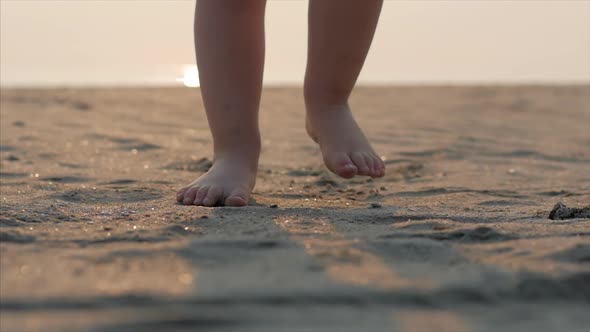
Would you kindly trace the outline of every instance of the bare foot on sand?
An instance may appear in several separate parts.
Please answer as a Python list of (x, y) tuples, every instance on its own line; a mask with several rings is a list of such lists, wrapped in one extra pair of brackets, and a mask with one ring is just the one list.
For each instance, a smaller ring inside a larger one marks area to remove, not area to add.
[(363, 175), (375, 178), (384, 176), (385, 172), (385, 166), (383, 162), (373, 149), (355, 120), (348, 105), (343, 105), (339, 106), (323, 107), (320, 109), (312, 109), (308, 106), (306, 118), (306, 128), (308, 133), (313, 140), (320, 145), (325, 165), (334, 173), (344, 178), (351, 178), (356, 175)]
[(248, 204), (249, 196), (255, 185), (257, 170), (257, 155), (254, 162), (248, 157), (232, 155), (216, 159), (210, 170), (185, 187), (179, 190), (177, 194), (177, 201), (185, 205), (200, 205), (209, 207), (222, 205), (229, 206), (244, 206)]

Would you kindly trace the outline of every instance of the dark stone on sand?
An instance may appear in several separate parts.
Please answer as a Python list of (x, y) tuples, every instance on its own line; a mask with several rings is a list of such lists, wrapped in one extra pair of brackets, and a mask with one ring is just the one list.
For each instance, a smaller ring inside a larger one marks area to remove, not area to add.
[(370, 206), (372, 208), (380, 208), (383, 206), (379, 203), (371, 203)]
[(553, 208), (550, 212), (549, 219), (554, 220), (560, 220), (578, 218), (590, 218), (590, 205), (582, 208), (572, 208), (568, 207), (559, 201)]
[(0, 242), (22, 243), (30, 243), (35, 241), (36, 239), (35, 237), (27, 235), (25, 235), (13, 232), (0, 232)]
[(6, 159), (8, 161), (18, 161), (21, 159), (13, 155), (9, 155)]
[(23, 127), (25, 126), (25, 122), (21, 121), (14, 121), (13, 124), (14, 126)]
[(272, 204), (271, 203), (270, 208), (278, 208), (278, 205), (276, 204)]

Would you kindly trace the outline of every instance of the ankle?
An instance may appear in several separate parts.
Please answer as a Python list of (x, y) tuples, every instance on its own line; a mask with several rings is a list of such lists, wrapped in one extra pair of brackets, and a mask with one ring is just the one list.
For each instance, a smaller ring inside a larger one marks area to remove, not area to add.
[(242, 130), (237, 130), (223, 133), (220, 135), (213, 135), (213, 149), (215, 155), (223, 156), (227, 155), (234, 156), (253, 156), (251, 155), (259, 156), (261, 149), (261, 138), (258, 130), (248, 131)]
[(350, 108), (348, 103), (338, 104), (331, 104), (323, 102), (319, 102), (315, 103), (310, 103), (306, 104), (306, 113), (308, 120), (314, 121), (314, 120), (328, 117), (329, 118), (337, 115), (340, 116), (343, 114), (350, 113)]
[(312, 114), (323, 113), (333, 111), (349, 111), (350, 109), (348, 102), (348, 100), (334, 100), (326, 99), (306, 98), (305, 102), (307, 114)]
[(304, 89), (304, 96), (306, 107), (309, 111), (328, 109), (347, 109), (348, 107), (349, 91), (329, 90), (316, 88), (306, 87)]
[(226, 162), (240, 164), (252, 170), (256, 170), (258, 167), (259, 158), (261, 149), (259, 144), (249, 144), (243, 143), (239, 145), (221, 148), (222, 147), (217, 147), (214, 152), (214, 164), (218, 162)]

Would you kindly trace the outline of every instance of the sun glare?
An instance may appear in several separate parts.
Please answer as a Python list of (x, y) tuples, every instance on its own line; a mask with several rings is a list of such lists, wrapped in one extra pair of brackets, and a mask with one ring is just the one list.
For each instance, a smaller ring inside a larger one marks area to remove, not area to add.
[(199, 77), (198, 72), (197, 66), (191, 65), (193, 66), (186, 66), (184, 69), (184, 77), (182, 78), (177, 79), (177, 81), (183, 82), (184, 85), (188, 87), (199, 87), (200, 85)]

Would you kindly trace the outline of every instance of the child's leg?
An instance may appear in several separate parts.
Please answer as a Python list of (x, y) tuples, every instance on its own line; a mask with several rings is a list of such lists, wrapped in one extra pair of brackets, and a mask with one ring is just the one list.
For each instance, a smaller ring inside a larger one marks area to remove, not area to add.
[(195, 39), (197, 60), (201, 85), (201, 91), (213, 139), (214, 153), (214, 163), (209, 171), (178, 192), (177, 200), (186, 204), (212, 206), (222, 204), (233, 206), (245, 206), (255, 183), (260, 149), (260, 140), (258, 124), (258, 110), (261, 92), (264, 57), (264, 22), (265, 0), (197, 0), (195, 20)]
[(307, 128), (310, 135), (320, 146), (326, 164), (329, 169), (342, 177), (349, 178), (357, 174), (375, 177), (383, 176), (385, 168), (382, 161), (372, 148), (353, 118), (348, 105), (348, 99), (363, 65), (373, 37), (382, 5), (382, 0), (311, 0), (309, 10), (309, 34), (307, 67), (304, 88), (307, 112)]

